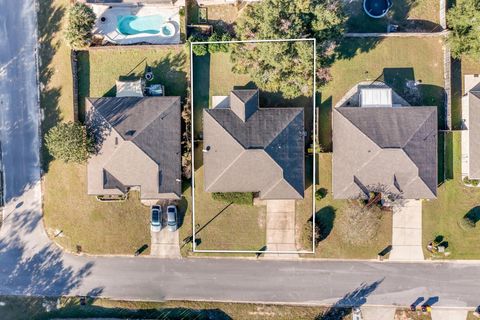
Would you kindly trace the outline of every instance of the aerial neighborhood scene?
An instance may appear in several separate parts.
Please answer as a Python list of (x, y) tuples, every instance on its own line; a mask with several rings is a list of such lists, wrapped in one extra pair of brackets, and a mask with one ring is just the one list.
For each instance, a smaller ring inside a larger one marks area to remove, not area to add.
[(469, 320), (480, 319), (480, 15), (480, 0), (21, 0), (0, 2), (0, 319), (164, 319)]

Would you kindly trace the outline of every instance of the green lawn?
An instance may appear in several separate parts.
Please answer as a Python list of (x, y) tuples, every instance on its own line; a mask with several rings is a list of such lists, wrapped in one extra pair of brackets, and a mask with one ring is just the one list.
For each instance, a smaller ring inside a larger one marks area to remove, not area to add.
[[(342, 216), (342, 211), (347, 204), (347, 200), (334, 200), (331, 193), (332, 183), (332, 155), (329, 153), (322, 153), (318, 155), (318, 166), (319, 174), (318, 188), (325, 188), (328, 192), (326, 197), (320, 201), (316, 201), (316, 222), (321, 226), (321, 232), (324, 239), (317, 245), (315, 257), (320, 258), (366, 259), (373, 259), (377, 257), (378, 253), (391, 244), (392, 226), (392, 218), (390, 213), (385, 213), (382, 219), (381, 225), (376, 237), (369, 245), (363, 246), (355, 246), (345, 243), (337, 233), (335, 227), (335, 220)], [(297, 218), (306, 221), (312, 216), (311, 215), (297, 216)]]
[(455, 129), (459, 129), (461, 126), (462, 119), (461, 98), (464, 92), (464, 76), (468, 74), (480, 74), (480, 61), (476, 61), (473, 59), (466, 56), (459, 60), (455, 60), (452, 64), (452, 127)]
[(347, 38), (339, 46), (340, 57), (331, 67), (332, 80), (325, 87), (321, 88), (320, 121), (319, 129), (320, 133), (320, 142), (327, 151), (331, 149), (331, 109), (344, 95), (350, 89), (360, 81), (372, 81), (378, 79), (387, 83), (398, 93), (403, 96), (406, 89), (405, 84), (407, 80), (421, 80), (420, 90), (420, 100), (418, 104), (439, 106), (438, 112), (439, 120), (439, 127), (443, 127), (444, 120), (443, 103), (444, 92), (443, 85), (443, 63), (442, 40), (438, 38)]
[(424, 32), (441, 31), (439, 24), (439, 12), (440, 6), (438, 0), (401, 0), (393, 1), (393, 5), (389, 12), (385, 17), (377, 19), (371, 18), (364, 12), (363, 5), (363, 1), (359, 0), (349, 1), (346, 7), (348, 17), (347, 26), (348, 32), (387, 32), (387, 24), (395, 24), (399, 26), (399, 31), (403, 32), (408, 31)]
[[(76, 251), (77, 245), (81, 246), (83, 252), (102, 254), (132, 254), (143, 244), (150, 244), (149, 219), (149, 208), (140, 204), (137, 193), (132, 193), (125, 203), (102, 203), (86, 194), (86, 166), (69, 164), (53, 160), (44, 150), (42, 157), (44, 170), (43, 183), (44, 200), (43, 204), (45, 228), (51, 237), (62, 231), (54, 240), (69, 251)], [(186, 57), (182, 49), (174, 50), (137, 50), (116, 48), (112, 50), (84, 52), (79, 53), (79, 76), (80, 102), (87, 96), (113, 96), (115, 82), (120, 76), (133, 77), (141, 74), (147, 63), (155, 68), (155, 80), (164, 83), (167, 94), (185, 96), (186, 92)], [(40, 54), (41, 59), (40, 80), (42, 84), (41, 103), (45, 116), (42, 126), (43, 133), (60, 121), (70, 121), (74, 120), (73, 103), (73, 86), (70, 59), (70, 51), (63, 38), (63, 28), (65, 24), (65, 13), (70, 2), (66, 0), (41, 1), (39, 15), (39, 29), (41, 45)], [(82, 102), (80, 116), (83, 109)]]
[[(81, 306), (78, 298), (67, 297), (59, 298), (1, 296), (0, 301), (6, 304), (0, 307), (1, 319), (30, 320), (42, 320), (58, 318), (118, 318), (141, 319), (151, 318), (160, 319), (181, 319), (185, 320), (196, 319), (216, 319), (220, 320), (235, 319), (245, 319), (260, 320), (273, 318), (283, 320), (291, 319), (306, 320), (321, 319), (321, 315), (327, 311), (326, 307), (315, 307), (266, 304), (229, 303), (193, 301), (175, 301), (155, 302), (127, 301), (91, 298), (86, 300), (86, 305)], [(46, 303), (53, 308), (50, 312), (46, 312), (45, 307)], [(342, 319), (351, 319), (350, 310), (346, 310), (347, 315)]]
[(147, 66), (151, 66), (155, 77), (151, 83), (160, 83), (164, 85), (167, 96), (178, 96), (185, 97), (187, 90), (187, 74), (188, 68), (185, 51), (181, 48), (174, 49), (170, 48), (166, 49), (131, 49), (127, 47), (125, 49), (115, 48), (115, 50), (110, 49), (83, 51), (78, 53), (78, 75), (79, 79), (80, 115), (84, 113), (84, 97), (91, 97), (115, 96), (116, 92), (115, 87), (115, 81), (121, 79), (137, 79), (144, 76), (145, 70)]
[[(465, 214), (479, 205), (480, 201), (480, 189), (465, 187), (461, 180), (461, 137), (460, 132), (454, 132), (451, 138), (445, 137), (451, 142), (447, 144), (447, 153), (452, 155), (454, 159), (450, 161), (453, 165), (453, 179), (445, 181), (438, 189), (438, 196), (436, 200), (426, 201), (423, 202), (423, 237), (424, 247), (437, 236), (442, 236), (444, 241), (448, 242), (448, 246), (447, 250), (450, 254), (444, 258), (451, 259), (480, 259), (480, 247), (478, 244), (480, 240), (480, 228), (478, 225), (474, 230), (468, 231), (464, 231), (458, 224)], [(425, 250), (425, 256), (430, 257), (429, 253)]]
[(196, 238), (200, 241), (197, 245), (197, 249), (214, 250), (259, 250), (266, 245), (266, 206), (241, 205), (224, 203), (220, 201), (213, 200), (210, 193), (204, 192), (203, 177), (203, 167), (195, 170), (195, 212)]

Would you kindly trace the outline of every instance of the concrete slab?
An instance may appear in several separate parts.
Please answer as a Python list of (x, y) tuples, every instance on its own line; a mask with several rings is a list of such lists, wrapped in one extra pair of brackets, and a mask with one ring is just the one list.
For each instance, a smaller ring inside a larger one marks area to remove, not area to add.
[(151, 251), (150, 255), (163, 258), (181, 258), (179, 243), (179, 234), (178, 230), (174, 232), (168, 231), (168, 229), (164, 226), (160, 232), (151, 232)]
[(392, 242), (392, 250), (389, 257), (389, 260), (398, 261), (407, 261), (424, 260), (422, 245), (422, 204), (421, 200), (405, 200), (402, 204), (398, 204), (393, 207), (393, 219)]
[(432, 320), (463, 320), (467, 319), (468, 314), (468, 310), (464, 309), (455, 309), (435, 308), (433, 307), (431, 312), (431, 316)]
[(359, 309), (361, 309), (362, 319), (365, 320), (393, 320), (395, 315), (396, 309), (396, 307), (384, 307), (380, 306), (376, 307), (363, 306)]
[[(296, 251), (295, 230), (295, 200), (267, 200), (266, 236), (267, 250), (270, 251)], [(294, 259), (299, 257), (297, 253), (289, 254), (273, 254), (269, 253), (265, 254), (265, 258), (276, 259)]]

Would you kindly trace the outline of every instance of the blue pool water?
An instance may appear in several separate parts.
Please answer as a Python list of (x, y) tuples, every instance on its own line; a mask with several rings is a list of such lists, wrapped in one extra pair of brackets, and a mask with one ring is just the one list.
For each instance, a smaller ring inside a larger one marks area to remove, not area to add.
[(117, 28), (119, 32), (125, 35), (134, 35), (142, 33), (157, 34), (163, 31), (164, 34), (171, 31), (167, 28), (166, 28), (164, 24), (166, 20), (163, 16), (159, 15), (143, 16), (138, 16), (129, 15), (125, 16), (119, 16), (117, 24)]

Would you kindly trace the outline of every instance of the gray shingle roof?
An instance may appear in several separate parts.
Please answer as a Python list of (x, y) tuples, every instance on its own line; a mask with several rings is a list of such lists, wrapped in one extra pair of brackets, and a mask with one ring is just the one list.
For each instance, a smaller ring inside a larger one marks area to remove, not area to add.
[(470, 90), (468, 94), (469, 104), (469, 148), (469, 179), (480, 179), (480, 83)]
[(248, 97), (241, 101), (256, 102), (255, 111), (244, 121), (230, 108), (204, 109), (203, 113), (204, 139), (204, 145), (209, 151), (204, 154), (205, 180), (205, 189), (209, 192), (260, 192), (260, 197), (264, 199), (298, 199), (303, 198), (304, 190), (304, 114), (302, 108), (258, 108), (258, 90), (237, 90), (231, 93), (231, 101), (233, 96)]
[(435, 198), (437, 185), (437, 111), (435, 107), (341, 107), (334, 110), (333, 121), (333, 194), (336, 199), (353, 198), (360, 196), (365, 188), (381, 187), (393, 193), (401, 193), (405, 199), (430, 198)]
[[(124, 193), (125, 186), (140, 186), (142, 199), (150, 199), (172, 197), (178, 198), (181, 194), (181, 140), (180, 97), (105, 97), (103, 98), (87, 98), (87, 122), (93, 125), (104, 123), (112, 129), (103, 142), (100, 151), (89, 160), (89, 170), (92, 176), (101, 169), (106, 170), (103, 186), (98, 186), (98, 178), (89, 179), (89, 194), (108, 194), (109, 189), (118, 189)], [(102, 121), (95, 119), (100, 117)]]

